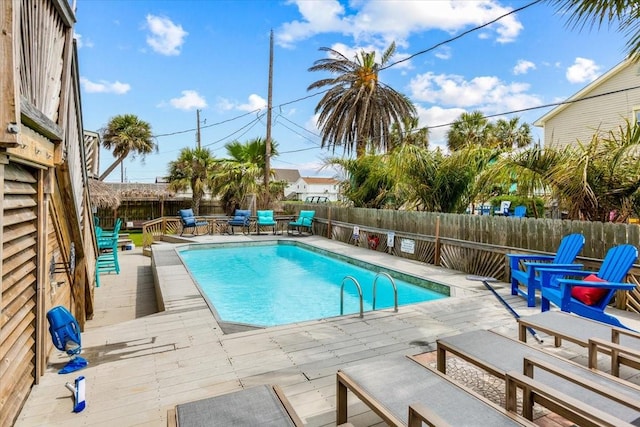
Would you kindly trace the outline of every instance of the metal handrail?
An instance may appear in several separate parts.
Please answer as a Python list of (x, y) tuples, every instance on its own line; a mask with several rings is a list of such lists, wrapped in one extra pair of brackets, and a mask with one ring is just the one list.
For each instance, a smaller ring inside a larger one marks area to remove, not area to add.
[(360, 318), (363, 318), (363, 296), (361, 286), (355, 278), (351, 276), (345, 276), (341, 284), (341, 288), (340, 309), (340, 315), (343, 315), (344, 292), (345, 281), (350, 280), (356, 285), (359, 294), (360, 306)]
[(394, 280), (392, 276), (385, 272), (379, 272), (374, 279), (373, 286), (373, 290), (372, 310), (375, 310), (376, 302), (376, 290), (377, 280), (379, 276), (383, 276), (387, 277), (390, 281), (393, 287), (394, 293), (394, 311), (398, 313), (398, 299), (397, 288)]

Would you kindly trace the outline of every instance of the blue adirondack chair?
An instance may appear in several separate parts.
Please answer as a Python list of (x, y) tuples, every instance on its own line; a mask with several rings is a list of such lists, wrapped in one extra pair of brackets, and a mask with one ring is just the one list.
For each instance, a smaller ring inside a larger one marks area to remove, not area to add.
[(249, 234), (249, 228), (250, 222), (251, 210), (244, 210), (236, 209), (233, 218), (227, 221), (229, 229), (229, 234), (234, 234), (234, 227), (239, 226), (237, 227), (242, 227), (243, 233)]
[(257, 234), (260, 234), (260, 227), (272, 227), (274, 236), (276, 233), (276, 227), (277, 223), (274, 218), (274, 214), (273, 210), (257, 210)]
[(526, 206), (522, 205), (521, 205), (514, 207), (514, 212), (513, 216), (516, 217), (522, 218), (526, 216), (526, 212), (527, 210)]
[(183, 209), (178, 211), (181, 219), (182, 229), (180, 236), (182, 236), (184, 232), (188, 229), (193, 229), (193, 234), (198, 236), (198, 227), (208, 226), (208, 221), (198, 221), (194, 215), (193, 209)]
[[(516, 295), (520, 294), (527, 299), (527, 305), (534, 308), (536, 304), (536, 290), (540, 290), (540, 276), (535, 272), (539, 268), (553, 268), (574, 269), (578, 270), (584, 267), (580, 264), (573, 264), (575, 259), (582, 249), (585, 243), (585, 239), (582, 234), (576, 233), (563, 237), (556, 253), (555, 256), (545, 255), (507, 254), (511, 272), (511, 294)], [(520, 288), (522, 284), (526, 289)], [(521, 263), (524, 269), (520, 269)]]
[[(542, 311), (548, 311), (550, 307), (550, 302), (559, 307), (562, 311), (574, 313), (581, 316), (605, 323), (626, 328), (618, 319), (604, 312), (617, 290), (633, 290), (637, 285), (622, 282), (639, 256), (636, 246), (626, 244), (616, 246), (608, 250), (598, 272), (569, 270), (545, 269), (540, 269), (541, 281)], [(600, 295), (591, 294), (600, 291)], [(575, 278), (587, 278), (582, 280)]]

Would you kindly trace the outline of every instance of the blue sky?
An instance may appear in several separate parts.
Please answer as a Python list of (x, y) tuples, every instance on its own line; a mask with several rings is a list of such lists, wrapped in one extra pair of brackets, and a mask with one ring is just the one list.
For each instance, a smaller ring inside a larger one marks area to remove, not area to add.
[[(324, 159), (333, 153), (320, 147), (320, 138), (313, 114), (320, 96), (306, 90), (309, 84), (329, 75), (307, 70), (326, 54), (318, 49), (327, 46), (353, 57), (361, 50), (381, 52), (394, 40), (398, 50), (391, 62), (399, 61), (531, 2), (527, 1), (468, 0), (458, 1), (376, 1), (294, 0), (282, 1), (132, 0), (77, 0), (75, 33), (78, 41), (84, 129), (98, 131), (116, 114), (133, 114), (150, 123), (160, 152), (124, 162), (127, 182), (155, 182), (155, 178), (166, 175), (169, 161), (176, 159), (182, 147), (196, 147), (196, 110), (201, 110), (201, 144), (220, 158), (227, 156), (223, 145), (234, 140), (243, 142), (266, 135), (266, 119), (270, 30), (274, 30), (274, 54), (272, 138), (278, 143), (279, 156), (272, 159), (272, 167), (299, 169), (303, 176), (333, 176), (336, 172), (321, 168)], [(487, 115), (504, 114), (515, 110), (540, 106), (566, 99), (625, 58), (625, 36), (606, 28), (577, 30), (567, 26), (565, 17), (543, 1), (488, 26), (380, 72), (381, 81), (408, 96), (419, 111), (420, 126), (431, 126), (431, 147), (445, 146), (446, 126), (463, 112), (478, 110)], [(548, 111), (549, 107), (516, 114), (523, 122), (532, 123)], [(114, 160), (110, 152), (101, 150), (100, 170), (105, 170)], [(120, 182), (120, 171), (118, 167), (105, 181)], [(542, 139), (541, 130), (534, 128), (535, 139)]]

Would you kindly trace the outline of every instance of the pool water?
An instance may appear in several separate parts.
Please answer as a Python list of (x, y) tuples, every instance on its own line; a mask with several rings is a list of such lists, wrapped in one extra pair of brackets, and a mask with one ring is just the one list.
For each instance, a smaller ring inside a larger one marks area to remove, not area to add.
[[(359, 283), (362, 289), (365, 312), (372, 309), (372, 289), (374, 280), (378, 271), (372, 271), (292, 244), (270, 244), (268, 245), (228, 246), (220, 248), (188, 249), (179, 252), (185, 264), (207, 298), (215, 308), (221, 320), (228, 322), (243, 323), (266, 327), (340, 315), (340, 290), (345, 276), (353, 276)], [(447, 296), (394, 278), (398, 291), (398, 306), (443, 298)], [(394, 306), (393, 288), (387, 277), (379, 276), (377, 280), (376, 309), (390, 308)], [(347, 279), (344, 286), (343, 314), (359, 313), (359, 299), (355, 284)]]

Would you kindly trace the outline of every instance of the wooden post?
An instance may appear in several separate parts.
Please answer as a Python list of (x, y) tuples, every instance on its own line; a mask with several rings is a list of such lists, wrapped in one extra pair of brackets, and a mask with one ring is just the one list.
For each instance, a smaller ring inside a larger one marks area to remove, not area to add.
[(439, 214), (436, 218), (435, 239), (434, 261), (434, 265), (436, 266), (440, 266), (440, 247), (441, 243), (439, 238), (440, 218)]
[(332, 210), (330, 205), (328, 208), (328, 213), (327, 218), (328, 216), (327, 236), (328, 239), (331, 239), (331, 212)]
[(0, 65), (0, 147), (15, 147), (18, 143), (20, 108), (18, 93), (20, 87), (19, 76), (19, 63), (14, 47), (14, 38), (20, 39), (19, 27), (20, 17), (20, 1), (7, 0), (0, 2), (0, 56), (1, 60)]

